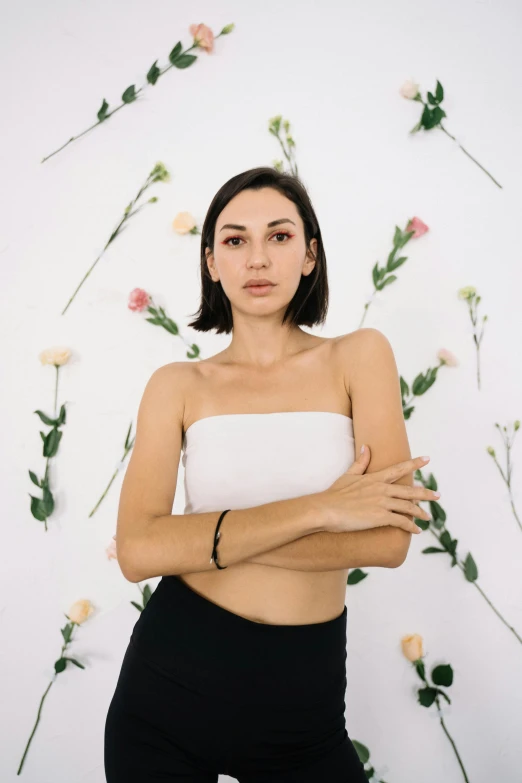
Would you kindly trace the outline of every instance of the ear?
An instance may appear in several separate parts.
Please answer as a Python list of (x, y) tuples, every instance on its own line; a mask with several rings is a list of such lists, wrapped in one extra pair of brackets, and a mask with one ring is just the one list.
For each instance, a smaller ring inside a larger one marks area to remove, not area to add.
[(316, 238), (313, 238), (310, 242), (310, 246), (307, 253), (304, 270), (305, 274), (310, 274), (315, 266), (316, 262), (316, 259), (318, 243)]
[(206, 247), (208, 248), (205, 248), (205, 252), (207, 264), (208, 270), (209, 268), (209, 273), (212, 278), (212, 273), (216, 274), (215, 273), (215, 270), (213, 253), (211, 249), (211, 248)]

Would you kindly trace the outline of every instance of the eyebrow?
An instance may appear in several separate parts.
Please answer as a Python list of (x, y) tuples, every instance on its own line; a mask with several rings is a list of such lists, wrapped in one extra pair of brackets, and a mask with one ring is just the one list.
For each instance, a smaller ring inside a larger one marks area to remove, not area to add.
[[(237, 224), (230, 224), (230, 223), (222, 226), (220, 230), (221, 231), (225, 229), (230, 229), (243, 231), (247, 230), (246, 226), (241, 225)], [(272, 227), (279, 224), (286, 222), (290, 222), (294, 225), (296, 225), (295, 222), (287, 218), (283, 218), (272, 221), (267, 224), (267, 227)]]

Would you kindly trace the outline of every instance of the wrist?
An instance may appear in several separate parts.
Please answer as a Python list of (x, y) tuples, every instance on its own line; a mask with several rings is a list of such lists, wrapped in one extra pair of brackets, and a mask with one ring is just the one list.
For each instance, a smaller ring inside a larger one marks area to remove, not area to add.
[(317, 493), (313, 493), (307, 496), (308, 504), (308, 516), (307, 520), (309, 527), (309, 533), (322, 532), (330, 531), (328, 513), (328, 504), (325, 502), (326, 498), (326, 492), (322, 491)]

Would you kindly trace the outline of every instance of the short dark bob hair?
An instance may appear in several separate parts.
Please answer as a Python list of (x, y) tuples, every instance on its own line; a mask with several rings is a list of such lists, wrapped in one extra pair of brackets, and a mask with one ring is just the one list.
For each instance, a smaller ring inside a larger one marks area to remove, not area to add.
[(230, 333), (233, 328), (233, 319), (230, 301), (223, 289), (220, 281), (214, 283), (208, 270), (205, 249), (214, 247), (216, 222), (219, 215), (231, 199), (245, 189), (258, 190), (267, 187), (274, 188), (295, 204), (304, 224), (305, 239), (307, 251), (313, 238), (317, 239), (316, 265), (309, 275), (302, 275), (299, 285), (285, 312), (282, 323), (288, 321), (295, 325), (305, 325), (311, 327), (317, 324), (324, 324), (328, 308), (329, 294), (325, 253), (318, 221), (308, 193), (304, 185), (296, 175), (281, 172), (271, 167), (257, 167), (236, 175), (226, 182), (215, 195), (210, 205), (202, 228), (200, 257), (201, 303), (195, 319), (187, 325), (198, 331), (205, 332), (215, 328), (216, 333)]

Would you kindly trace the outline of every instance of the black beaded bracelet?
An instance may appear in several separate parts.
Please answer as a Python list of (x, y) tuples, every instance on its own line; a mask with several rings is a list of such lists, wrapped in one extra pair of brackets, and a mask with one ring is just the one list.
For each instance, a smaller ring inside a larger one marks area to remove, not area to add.
[(214, 539), (214, 543), (210, 563), (214, 561), (217, 568), (222, 570), (228, 567), (219, 566), (218, 559), (217, 546), (219, 542), (220, 534), (219, 529), (222, 521), (225, 515), (231, 509), (229, 509), (222, 512), (217, 523)]

